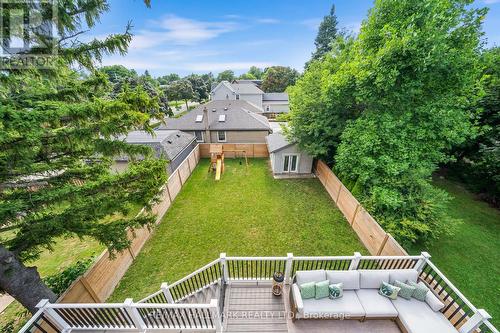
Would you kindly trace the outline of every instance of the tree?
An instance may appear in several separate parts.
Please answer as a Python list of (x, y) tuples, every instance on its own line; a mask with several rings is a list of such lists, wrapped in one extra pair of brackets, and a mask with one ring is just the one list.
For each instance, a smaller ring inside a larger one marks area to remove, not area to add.
[(124, 80), (138, 77), (138, 76), (135, 70), (130, 70), (125, 67), (121, 65), (113, 65), (109, 66), (105, 66), (100, 68), (99, 70), (107, 75), (111, 83), (115, 84)]
[(334, 77), (330, 81), (335, 85), (351, 84), (355, 90), (352, 99), (346, 100), (347, 106), (356, 103), (362, 106), (362, 114), (355, 120), (350, 122), (342, 134), (335, 158), (334, 168), (347, 185), (369, 210), (383, 227), (406, 246), (415, 242), (424, 242), (438, 237), (440, 233), (453, 229), (454, 222), (443, 209), (447, 198), (444, 192), (432, 186), (429, 179), (439, 164), (450, 160), (450, 148), (462, 142), (473, 133), (470, 108), (474, 101), (476, 83), (479, 75), (478, 68), (482, 19), (486, 13), (486, 9), (476, 9), (469, 6), (472, 1), (455, 0), (443, 2), (430, 0), (415, 1), (377, 0), (368, 17), (364, 22), (349, 65), (354, 83)]
[(175, 73), (172, 73), (167, 75), (159, 77), (158, 77), (157, 81), (158, 79), (159, 84), (163, 85), (167, 85), (173, 82), (181, 79), (179, 75)]
[[(60, 2), (56, 24), (61, 35), (56, 42), (59, 56), (53, 66), (40, 69), (33, 66), (24, 70), (4, 69), (0, 75), (0, 243), (0, 289), (10, 294), (32, 313), (36, 311), (35, 305), (42, 297), (55, 302), (56, 296), (42, 281), (35, 267), (26, 267), (24, 263), (38, 256), (44, 248), (50, 249), (56, 238), (66, 236), (91, 237), (108, 247), (112, 255), (129, 247), (127, 229), (153, 224), (155, 219), (151, 211), (151, 200), (156, 200), (160, 189), (166, 180), (165, 161), (152, 158), (152, 151), (147, 147), (130, 145), (115, 138), (136, 129), (152, 131), (149, 122), (150, 118), (159, 116), (158, 101), (149, 97), (140, 87), (126, 91), (113, 100), (107, 96), (109, 89), (107, 77), (95, 69), (95, 59), (100, 60), (102, 54), (125, 53), (131, 36), (127, 29), (124, 34), (111, 35), (105, 39), (83, 43), (74, 38), (83, 29), (80, 24), (83, 15), (88, 28), (92, 28), (101, 14), (108, 9), (107, 1), (79, 0)], [(128, 170), (119, 174), (111, 173), (110, 166), (116, 155), (130, 155), (131, 162)], [(145, 214), (134, 216), (128, 215), (133, 205), (147, 206)], [(38, 44), (51, 38), (41, 32), (31, 36)], [(84, 67), (88, 74), (83, 76), (72, 69), (74, 65)], [(42, 11), (38, 17), (49, 18), (43, 6), (32, 9)], [(146, 158), (139, 161), (134, 157), (140, 155)]]
[(203, 79), (203, 77), (199, 75), (195, 74), (191, 74), (191, 75), (185, 77), (184, 79), (190, 82), (192, 87), (193, 93), (193, 99), (199, 102), (201, 102), (208, 99), (209, 98), (210, 90), (210, 86), (208, 81)]
[(251, 66), (247, 74), (251, 75), (257, 79), (262, 79), (264, 72), (259, 68), (255, 66)]
[(329, 15), (325, 16), (319, 27), (318, 33), (315, 40), (315, 44), (316, 50), (312, 53), (312, 57), (310, 61), (306, 63), (306, 68), (309, 66), (310, 62), (322, 59), (324, 55), (331, 51), (332, 47), (332, 43), (334, 42), (338, 35), (337, 23), (337, 18), (335, 14), (335, 5), (332, 5)]
[(266, 70), (263, 76), (262, 90), (269, 93), (274, 92), (284, 92), (287, 87), (294, 85), (299, 76), (298, 71), (289, 67), (279, 66), (274, 66), (266, 69)]
[(456, 159), (447, 165), (452, 175), (457, 177), (475, 192), (479, 193), (484, 199), (496, 206), (500, 206), (500, 46), (485, 51), (481, 56), (482, 73), (479, 83), (480, 88), (477, 106), (480, 112), (473, 112), (478, 131), (477, 136), (454, 148), (453, 154)]
[(194, 93), (193, 88), (189, 80), (183, 79), (182, 80), (176, 81), (171, 84), (166, 88), (167, 94), (169, 100), (185, 100), (186, 110), (188, 109), (188, 101), (194, 99)]
[(224, 71), (219, 73), (217, 77), (217, 82), (226, 81), (232, 82), (235, 78), (234, 72), (231, 70), (226, 70)]
[[(291, 140), (297, 140), (302, 149), (317, 157), (332, 163), (337, 148), (340, 143), (340, 137), (348, 121), (358, 117), (362, 108), (356, 101), (355, 94), (355, 83), (351, 68), (350, 60), (353, 55), (353, 48), (354, 38), (341, 36), (333, 44), (332, 53), (325, 55), (324, 60), (311, 63), (301, 78), (297, 81), (295, 85), (289, 88), (290, 101), (289, 126), (286, 131)], [(340, 81), (344, 84), (336, 84)]]
[(249, 73), (245, 73), (241, 75), (240, 74), (239, 79), (244, 80), (256, 80), (256, 78), (253, 74)]

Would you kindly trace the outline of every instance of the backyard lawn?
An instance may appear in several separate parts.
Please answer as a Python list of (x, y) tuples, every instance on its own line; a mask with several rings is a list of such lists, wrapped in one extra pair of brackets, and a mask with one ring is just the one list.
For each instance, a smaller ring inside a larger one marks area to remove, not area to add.
[[(66, 268), (79, 260), (84, 260), (91, 257), (99, 255), (104, 249), (102, 245), (91, 239), (87, 239), (81, 240), (77, 238), (62, 238), (57, 240), (54, 246), (54, 251), (45, 250), (36, 261), (27, 263), (27, 266), (36, 266), (42, 278), (59, 273)], [(3, 333), (2, 329), (6, 327), (8, 322), (14, 320), (19, 324), (14, 327), (13, 333), (21, 327), (28, 317), (24, 314), (28, 313), (19, 302), (13, 301), (0, 315), (0, 332)]]
[(473, 195), (465, 190), (460, 184), (443, 179), (435, 179), (435, 184), (449, 193), (453, 198), (448, 207), (450, 215), (463, 221), (453, 235), (441, 237), (436, 243), (428, 247), (415, 249), (411, 252), (427, 251), (432, 255), (431, 259), (438, 267), (463, 293), (476, 307), (486, 309), (493, 317), (493, 323), (500, 326), (500, 303), (497, 297), (500, 293), (500, 212), (484, 202), (476, 200)]
[(202, 160), (185, 185), (154, 234), (134, 262), (109, 300), (121, 302), (128, 296), (138, 300), (159, 289), (162, 282), (172, 283), (217, 258), (221, 252), (226, 252), (228, 256), (286, 256), (288, 251), (298, 255), (351, 255), (356, 251), (368, 253), (317, 179), (274, 180), (269, 169), (267, 159), (249, 159), (249, 167), (235, 159), (226, 159), (226, 168), (221, 181), (215, 182), (213, 173), (207, 173), (209, 160)]

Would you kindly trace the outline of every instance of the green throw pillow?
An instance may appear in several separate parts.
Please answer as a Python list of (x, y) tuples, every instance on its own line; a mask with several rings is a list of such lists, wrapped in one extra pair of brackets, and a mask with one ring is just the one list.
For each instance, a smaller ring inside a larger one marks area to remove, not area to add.
[(394, 285), (395, 286), (400, 288), (401, 290), (399, 291), (398, 296), (400, 296), (408, 300), (410, 300), (414, 293), (416, 289), (417, 288), (397, 280), (395, 280)]
[(307, 282), (309, 283), (305, 283), (299, 286), (300, 292), (302, 299), (307, 299), (314, 298), (315, 296), (315, 282)]
[(391, 299), (396, 299), (400, 290), (400, 288), (392, 285), (388, 283), (384, 282), (381, 283), (379, 290), (379, 294), (385, 297), (387, 297)]
[(329, 285), (329, 298), (332, 299), (337, 299), (342, 297), (343, 295), (343, 283), (336, 283), (338, 284), (333, 284)]
[(409, 280), (409, 284), (414, 287), (416, 288), (413, 294), (413, 297), (418, 300), (423, 301), (425, 301), (426, 295), (428, 291), (429, 293), (429, 288), (422, 282), (417, 283), (410, 281)]
[(325, 298), (329, 296), (329, 280), (324, 280), (326, 281), (317, 282), (315, 285), (315, 299), (320, 299)]

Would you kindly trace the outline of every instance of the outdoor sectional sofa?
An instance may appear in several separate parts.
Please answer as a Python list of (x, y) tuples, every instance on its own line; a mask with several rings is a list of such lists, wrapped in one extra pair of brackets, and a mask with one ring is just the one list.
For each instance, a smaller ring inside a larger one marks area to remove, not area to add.
[[(396, 280), (404, 282), (410, 281), (417, 282), (419, 273), (413, 269), (402, 269), (400, 270), (360, 270), (338, 271), (323, 270), (305, 271), (297, 271), (294, 280), (291, 290), (291, 305), (294, 312), (294, 319), (356, 319), (360, 320), (377, 319), (390, 319), (395, 320), (404, 332), (413, 333), (427, 333), (432, 332), (449, 333), (458, 333), (457, 329), (452, 325), (440, 311), (444, 305), (430, 290), (427, 294), (425, 302), (412, 298), (409, 300), (399, 297), (393, 300), (380, 295), (378, 291), (382, 282), (391, 283)], [(299, 286), (308, 282), (320, 282), (328, 279), (330, 283), (343, 283), (344, 291), (342, 298), (332, 300), (328, 298), (316, 299), (302, 299)]]

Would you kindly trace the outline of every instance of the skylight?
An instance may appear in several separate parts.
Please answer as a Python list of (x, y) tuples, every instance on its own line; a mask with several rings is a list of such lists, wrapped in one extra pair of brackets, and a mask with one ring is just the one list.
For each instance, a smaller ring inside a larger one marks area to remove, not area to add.
[(195, 122), (199, 123), (202, 122), (203, 118), (203, 115), (197, 115), (195, 121)]
[(219, 115), (219, 122), (225, 122), (226, 118), (226, 116), (224, 113), (223, 115)]

